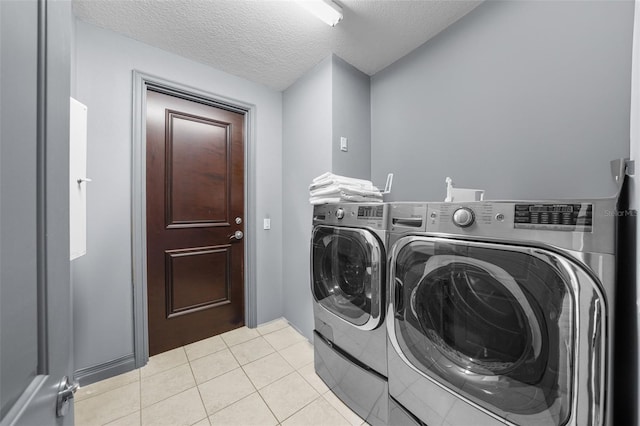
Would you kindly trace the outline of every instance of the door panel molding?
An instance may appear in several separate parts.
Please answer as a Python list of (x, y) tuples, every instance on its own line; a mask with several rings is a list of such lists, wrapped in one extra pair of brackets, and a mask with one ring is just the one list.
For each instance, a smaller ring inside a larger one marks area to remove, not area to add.
[[(229, 272), (231, 268), (231, 244), (227, 245), (185, 249), (169, 250), (165, 251), (166, 294), (171, 295), (167, 300), (167, 308), (166, 317), (170, 318), (231, 303), (230, 295), (231, 291), (231, 276)], [(199, 290), (197, 295), (179, 294), (179, 286), (173, 284), (186, 274), (191, 274), (190, 278), (198, 284)], [(210, 283), (203, 274), (209, 272), (212, 276), (217, 268), (225, 270), (223, 282), (211, 288)], [(193, 300), (195, 296), (203, 296), (202, 300)], [(201, 275), (200, 277), (192, 277), (195, 271)], [(218, 294), (221, 289), (223, 294)]]
[[(204, 148), (196, 161), (207, 161), (213, 165), (209, 171), (218, 175), (226, 176), (231, 167), (231, 125), (207, 118), (172, 110), (167, 110), (167, 140), (165, 157), (166, 161), (166, 180), (165, 184), (167, 204), (166, 219), (167, 228), (180, 228), (230, 225), (229, 214), (226, 208), (229, 203), (231, 188), (230, 182), (225, 179), (211, 193), (216, 194), (222, 194), (222, 200), (216, 199), (211, 203), (208, 215), (201, 215), (192, 216), (193, 212), (182, 211), (183, 202), (193, 198), (197, 194), (198, 186), (198, 176), (191, 173), (197, 167), (179, 167), (187, 162), (175, 154), (174, 143), (180, 127), (185, 127), (185, 122), (209, 127), (208, 129), (202, 126), (203, 132), (209, 133), (209, 137), (215, 137), (214, 133), (223, 133), (217, 136), (218, 140), (225, 139), (224, 152), (208, 152)], [(219, 206), (225, 207), (222, 211), (218, 211)]]
[[(244, 158), (245, 180), (244, 197), (245, 201), (246, 235), (244, 239), (245, 273), (244, 283), (245, 305), (245, 323), (249, 328), (257, 327), (256, 270), (256, 210), (255, 206), (256, 194), (255, 161), (254, 147), (255, 139), (255, 105), (205, 91), (135, 70), (132, 73), (133, 86), (132, 167), (132, 191), (131, 195), (132, 215), (132, 268), (134, 327), (134, 351), (137, 368), (145, 365), (149, 357), (147, 306), (147, 288), (146, 255), (147, 251), (146, 236), (146, 125), (145, 118), (147, 89), (151, 88), (155, 91), (166, 94), (244, 114), (245, 118), (245, 145)], [(173, 226), (201, 227), (215, 225), (211, 223), (197, 223), (171, 225)]]

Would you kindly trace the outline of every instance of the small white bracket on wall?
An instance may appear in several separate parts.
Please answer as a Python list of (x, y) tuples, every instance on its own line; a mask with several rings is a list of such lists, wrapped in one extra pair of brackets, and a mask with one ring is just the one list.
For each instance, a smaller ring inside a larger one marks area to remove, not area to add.
[(610, 164), (612, 176), (616, 182), (616, 183), (621, 184), (622, 180), (621, 178), (625, 176), (633, 176), (635, 173), (635, 165), (634, 160), (630, 160), (629, 158), (619, 158), (621, 159), (611, 160)]
[(381, 193), (382, 195), (391, 193), (391, 191), (393, 180), (393, 173), (389, 173), (387, 177), (384, 189)]
[(626, 160), (625, 161), (625, 166), (626, 170), (625, 171), (627, 176), (633, 176), (635, 173), (635, 164), (634, 160), (630, 160), (628, 159)]
[(625, 180), (625, 176), (633, 176), (635, 171), (634, 161), (627, 158), (622, 158), (610, 161), (611, 172), (617, 187), (617, 191), (614, 197), (616, 198), (620, 196)]

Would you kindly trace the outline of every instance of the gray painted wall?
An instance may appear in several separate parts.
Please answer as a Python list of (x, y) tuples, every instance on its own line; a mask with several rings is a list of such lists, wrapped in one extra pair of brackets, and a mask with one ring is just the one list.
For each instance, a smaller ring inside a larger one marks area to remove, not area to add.
[(283, 235), (283, 278), (284, 316), (310, 340), (312, 336), (313, 320), (310, 286), (310, 248), (312, 208), (308, 201), (308, 186), (313, 178), (331, 169), (332, 116), (331, 111), (331, 76), (332, 58), (328, 57), (286, 90), (283, 94), (283, 177), (282, 192), (283, 220), (287, 228)]
[(443, 200), (445, 196), (445, 176), (451, 176), (458, 187), (484, 188), (488, 199), (513, 198), (592, 197), (613, 195), (615, 188), (609, 172), (609, 160), (629, 155), (629, 114), (633, 2), (604, 1), (554, 2), (522, 1), (517, 2), (491, 1), (483, 4), (431, 41), (376, 75), (372, 79), (372, 176), (375, 181), (382, 181), (388, 172), (395, 172), (393, 192), (387, 200)]
[[(332, 54), (283, 92), (283, 219), (287, 226), (283, 238), (283, 278), (284, 316), (308, 338), (312, 339), (313, 324), (312, 299), (310, 288), (310, 248), (312, 213), (313, 209), (309, 203), (308, 187), (313, 178), (327, 171), (348, 176), (370, 179), (370, 97), (369, 77)], [(340, 135), (349, 138), (349, 151), (340, 152)]]
[[(256, 105), (255, 128), (256, 183), (257, 235), (257, 274), (258, 324), (282, 316), (282, 155), (282, 93), (79, 21), (76, 25), (76, 98), (88, 107), (88, 176), (93, 179), (87, 190), (87, 255), (73, 262), (75, 355), (77, 369), (84, 369), (129, 356), (133, 353), (133, 322), (131, 256), (131, 177), (132, 73), (134, 69), (204, 91)], [(262, 229), (262, 217), (271, 217), (272, 230)]]
[[(371, 174), (371, 119), (370, 96), (370, 77), (355, 68), (337, 56), (333, 56), (332, 77), (332, 141), (332, 171), (337, 174), (370, 180)], [(348, 152), (340, 151), (340, 136), (348, 137)], [(376, 182), (379, 186), (383, 183)]]

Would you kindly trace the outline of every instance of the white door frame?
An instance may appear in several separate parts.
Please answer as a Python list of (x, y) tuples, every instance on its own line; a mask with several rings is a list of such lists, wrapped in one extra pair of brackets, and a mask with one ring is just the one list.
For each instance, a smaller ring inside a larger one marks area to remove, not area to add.
[(147, 363), (149, 355), (148, 344), (146, 230), (146, 89), (151, 87), (165, 93), (245, 114), (245, 157), (244, 161), (245, 173), (245, 225), (246, 235), (244, 239), (245, 259), (244, 293), (245, 297), (245, 323), (249, 328), (257, 327), (256, 269), (255, 271), (256, 249), (256, 211), (255, 206), (256, 194), (255, 163), (254, 147), (255, 139), (255, 105), (232, 99), (134, 70), (133, 79), (132, 170), (132, 192), (131, 196), (132, 214), (132, 262), (134, 333), (134, 351), (136, 367), (141, 367)]

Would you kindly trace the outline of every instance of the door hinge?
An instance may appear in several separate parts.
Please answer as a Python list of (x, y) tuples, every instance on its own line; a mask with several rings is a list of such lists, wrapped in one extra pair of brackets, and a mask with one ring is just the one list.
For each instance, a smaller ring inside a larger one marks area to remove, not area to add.
[(79, 383), (76, 381), (70, 381), (66, 375), (61, 382), (58, 388), (57, 401), (56, 411), (57, 417), (62, 417), (67, 414), (69, 409), (70, 401), (79, 387)]

